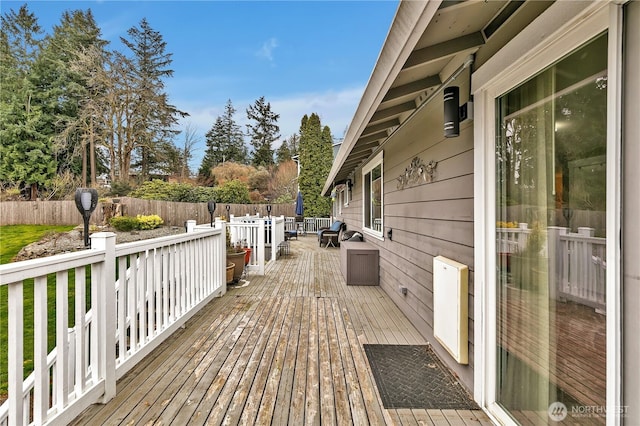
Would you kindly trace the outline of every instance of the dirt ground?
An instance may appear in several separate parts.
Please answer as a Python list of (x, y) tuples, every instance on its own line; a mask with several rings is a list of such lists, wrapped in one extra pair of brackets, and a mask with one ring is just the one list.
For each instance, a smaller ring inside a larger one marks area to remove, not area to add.
[[(84, 243), (82, 226), (66, 233), (59, 233), (47, 235), (37, 242), (31, 244), (23, 248), (12, 260), (14, 262), (25, 260), (33, 259), (82, 250), (85, 248)], [(113, 228), (105, 227), (94, 232), (112, 232), (116, 233), (116, 244), (149, 239), (186, 232), (183, 227), (162, 227), (151, 230), (125, 232), (117, 231)]]

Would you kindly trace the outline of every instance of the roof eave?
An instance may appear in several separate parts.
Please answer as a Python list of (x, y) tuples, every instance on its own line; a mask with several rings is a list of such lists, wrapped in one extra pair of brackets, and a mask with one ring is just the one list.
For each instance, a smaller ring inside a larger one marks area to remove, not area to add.
[(365, 128), (376, 111), (424, 32), (438, 10), (442, 1), (419, 2), (407, 1), (400, 2), (385, 42), (354, 116), (350, 124), (340, 149), (337, 154), (322, 191), (323, 196), (328, 194), (335, 179)]

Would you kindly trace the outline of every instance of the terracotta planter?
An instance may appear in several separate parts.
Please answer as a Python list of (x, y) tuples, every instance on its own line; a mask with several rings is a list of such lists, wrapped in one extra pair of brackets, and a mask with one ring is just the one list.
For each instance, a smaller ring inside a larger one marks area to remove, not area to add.
[(233, 280), (235, 281), (239, 280), (242, 275), (244, 267), (244, 262), (245, 254), (244, 250), (239, 252), (227, 252), (227, 263), (232, 263), (236, 266), (234, 267)]
[(233, 280), (234, 271), (235, 265), (234, 263), (228, 262), (226, 268), (226, 283), (228, 284), (232, 282)]
[(244, 263), (246, 265), (248, 265), (250, 261), (251, 257), (252, 249), (248, 247), (241, 249), (245, 252)]

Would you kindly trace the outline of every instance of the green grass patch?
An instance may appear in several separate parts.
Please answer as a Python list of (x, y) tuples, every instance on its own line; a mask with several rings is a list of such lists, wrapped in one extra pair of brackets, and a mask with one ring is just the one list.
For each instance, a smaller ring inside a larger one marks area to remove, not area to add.
[(61, 233), (70, 231), (76, 226), (56, 226), (34, 225), (11, 225), (9, 226), (0, 226), (0, 264), (10, 263), (13, 257), (17, 255), (22, 248), (41, 239), (46, 235), (53, 233)]
[[(71, 230), (76, 226), (14, 225), (9, 226), (0, 226), (0, 264), (10, 263), (13, 258), (25, 246), (39, 240), (48, 234), (66, 232)], [(0, 286), (0, 395), (5, 397), (7, 393), (8, 377), (8, 286)], [(33, 368), (33, 296), (33, 280), (24, 283), (24, 351), (25, 361), (24, 368), (25, 374), (29, 374)], [(48, 340), (49, 350), (55, 346), (55, 276), (49, 276), (48, 281), (48, 322), (49, 326)], [(70, 301), (69, 310), (72, 315), (73, 289), (74, 275), (72, 270), (69, 275)]]

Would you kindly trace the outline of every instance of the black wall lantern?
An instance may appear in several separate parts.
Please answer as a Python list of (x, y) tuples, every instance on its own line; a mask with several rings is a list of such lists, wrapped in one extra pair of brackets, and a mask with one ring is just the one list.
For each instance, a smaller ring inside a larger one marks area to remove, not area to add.
[(75, 195), (75, 203), (78, 210), (83, 215), (84, 229), (84, 243), (85, 247), (89, 247), (89, 220), (98, 203), (98, 194), (96, 189), (88, 188), (77, 188)]
[(207, 207), (210, 215), (210, 226), (213, 227), (213, 222), (214, 212), (216, 208), (216, 202), (214, 201), (210, 201), (207, 203)]
[(455, 86), (444, 88), (444, 136), (448, 138), (459, 136), (460, 129), (459, 104), (459, 87)]
[(460, 136), (460, 122), (472, 118), (473, 112), (473, 100), (471, 96), (469, 100), (470, 101), (459, 107), (459, 86), (451, 86), (444, 89), (444, 136), (448, 138)]

